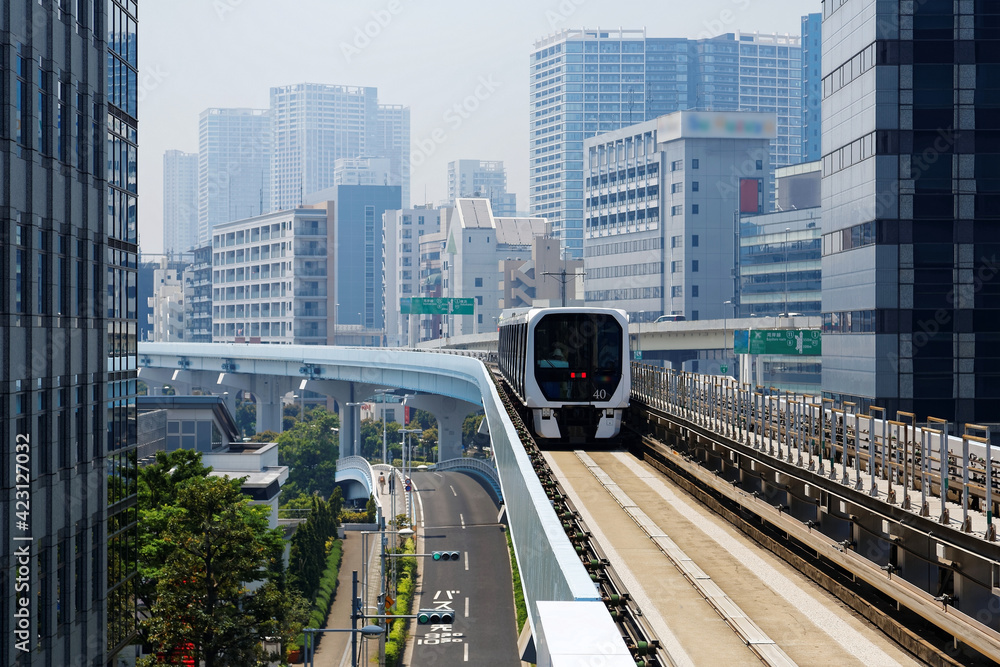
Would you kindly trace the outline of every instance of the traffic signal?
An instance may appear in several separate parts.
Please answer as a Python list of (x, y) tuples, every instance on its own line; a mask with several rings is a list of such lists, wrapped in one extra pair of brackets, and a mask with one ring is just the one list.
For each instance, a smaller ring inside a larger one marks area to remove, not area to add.
[(454, 551), (436, 551), (431, 554), (434, 561), (444, 561), (453, 560), (457, 561), (460, 556), (460, 552)]
[(454, 621), (454, 611), (449, 609), (421, 609), (418, 614), (417, 619), (419, 624), (452, 624)]

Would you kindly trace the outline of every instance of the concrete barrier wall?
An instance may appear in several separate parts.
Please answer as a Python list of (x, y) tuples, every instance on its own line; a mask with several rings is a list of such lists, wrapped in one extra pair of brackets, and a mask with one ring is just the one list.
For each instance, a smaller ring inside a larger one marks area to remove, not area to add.
[(179, 370), (185, 374), (199, 374), (206, 384), (214, 384), (218, 373), (280, 376), (299, 381), (309, 372), (314, 380), (337, 380), (435, 393), (483, 405), (490, 432), (532, 630), (536, 627), (538, 601), (592, 601), (600, 599), (598, 593), (565, 533), (535, 473), (499, 396), (488, 369), (477, 359), (460, 355), (377, 348), (171, 343), (139, 343), (138, 363), (142, 368)]

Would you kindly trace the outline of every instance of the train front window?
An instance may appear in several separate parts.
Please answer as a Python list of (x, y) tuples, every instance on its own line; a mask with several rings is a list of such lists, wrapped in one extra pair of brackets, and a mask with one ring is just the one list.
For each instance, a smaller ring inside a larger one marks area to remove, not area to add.
[(554, 401), (601, 401), (609, 399), (617, 388), (622, 376), (622, 327), (613, 316), (605, 314), (554, 313), (543, 316), (535, 326), (534, 339), (535, 377), (545, 398)]

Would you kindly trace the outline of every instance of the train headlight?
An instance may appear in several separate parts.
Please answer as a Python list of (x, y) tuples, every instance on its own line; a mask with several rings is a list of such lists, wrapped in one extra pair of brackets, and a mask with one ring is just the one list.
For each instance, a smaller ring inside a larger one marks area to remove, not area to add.
[(542, 419), (551, 419), (553, 416), (553, 409), (551, 408), (542, 408)]

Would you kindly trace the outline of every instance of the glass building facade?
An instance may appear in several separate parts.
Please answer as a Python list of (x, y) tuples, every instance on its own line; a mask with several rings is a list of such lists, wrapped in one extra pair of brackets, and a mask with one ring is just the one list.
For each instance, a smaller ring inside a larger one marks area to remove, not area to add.
[(564, 30), (536, 42), (531, 58), (530, 83), (530, 213), (548, 218), (552, 235), (562, 240), (567, 255), (582, 258), (584, 230), (584, 139), (684, 109), (768, 112), (778, 115), (778, 136), (772, 143), (772, 166), (794, 164), (802, 160), (802, 68), (800, 40), (795, 36), (729, 33), (715, 38), (699, 40), (647, 37), (644, 30)]
[(8, 3), (0, 16), (5, 75), (1, 89), (8, 111), (0, 122), (5, 187), (0, 194), (4, 238), (0, 259), (5, 280), (1, 296), (0, 422), (4, 431), (0, 448), (0, 509), (2, 520), (0, 596), (0, 662), (9, 665), (111, 665), (135, 635), (136, 514), (135, 401), (137, 216), (137, 1), (85, 0), (72, 3)]
[(898, 411), (914, 412), (919, 422), (931, 415), (961, 423), (996, 424), (1000, 404), (1000, 269), (995, 258), (1000, 247), (1000, 50), (997, 45), (1000, 10), (994, 2), (928, 0), (917, 3), (885, 3), (874, 0), (826, 1), (823, 6), (823, 159), (824, 391), (830, 398), (883, 407), (893, 416)]
[(807, 162), (814, 162), (821, 159), (821, 117), (822, 95), (822, 14), (816, 13), (802, 17), (801, 27), (802, 61), (802, 161)]

